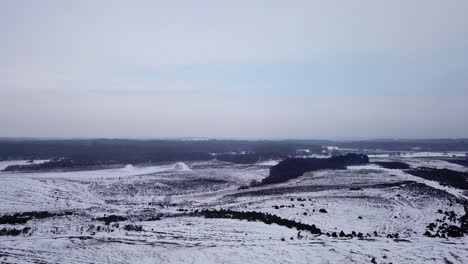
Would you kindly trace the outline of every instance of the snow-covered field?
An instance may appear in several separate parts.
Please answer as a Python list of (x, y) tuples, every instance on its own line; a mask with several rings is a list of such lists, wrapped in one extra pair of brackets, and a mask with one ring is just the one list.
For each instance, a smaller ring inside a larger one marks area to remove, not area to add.
[[(468, 263), (468, 237), (456, 238), (430, 238), (423, 235), (428, 224), (442, 218), (438, 210), (453, 211), (460, 215), (465, 212), (457, 199), (466, 199), (465, 195), (459, 190), (406, 174), (399, 170), (385, 169), (375, 165), (351, 166), (348, 170), (311, 172), (290, 182), (239, 190), (239, 186), (264, 178), (275, 161), (252, 165), (239, 165), (222, 162), (211, 162), (178, 163), (144, 167), (128, 165), (122, 168), (90, 171), (23, 173), (0, 172), (0, 215), (37, 211), (46, 211), (55, 213), (72, 212), (72, 214), (31, 220), (23, 224), (0, 224), (0, 229), (31, 227), (30, 233), (14, 236), (0, 236), (0, 263), (11, 263), (370, 263), (374, 259), (376, 263)], [(324, 233), (357, 232), (371, 235), (363, 239), (334, 237), (323, 234), (319, 236), (274, 224), (268, 225), (261, 222), (206, 218), (185, 213), (208, 208), (270, 213), (288, 219), (316, 226)], [(441, 161), (404, 157), (405, 161), (414, 167), (446, 167), (463, 171), (464, 167)], [(107, 225), (95, 219), (107, 215), (125, 216), (127, 220)], [(125, 230), (125, 225), (142, 226), (142, 231)], [(0, 162), (0, 169), (12, 164), (22, 164), (26, 161), (12, 162)], [(375, 160), (389, 160), (384, 157), (375, 157)], [(398, 233), (398, 239), (388, 237)], [(320, 213), (319, 209), (325, 209), (328, 213)]]

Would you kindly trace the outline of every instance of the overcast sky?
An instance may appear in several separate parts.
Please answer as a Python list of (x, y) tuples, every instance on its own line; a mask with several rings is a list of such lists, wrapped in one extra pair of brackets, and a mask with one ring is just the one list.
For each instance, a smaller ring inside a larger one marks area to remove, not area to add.
[(283, 1), (115, 1), (40, 1), (2, 0), (0, 4), (0, 137), (105, 137), (140, 138), (197, 137), (240, 138), (395, 138), (468, 137), (468, 0), (443, 0)]

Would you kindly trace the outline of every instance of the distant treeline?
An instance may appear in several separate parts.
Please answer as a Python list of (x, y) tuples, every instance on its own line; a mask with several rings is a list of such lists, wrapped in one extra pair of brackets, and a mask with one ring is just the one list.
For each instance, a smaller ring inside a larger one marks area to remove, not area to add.
[[(214, 159), (212, 153), (231, 153), (242, 152), (264, 154), (268, 157), (282, 157), (295, 154), (296, 149), (306, 148), (316, 153), (321, 152), (322, 146), (308, 141), (269, 141), (265, 140), (257, 141), (235, 140), (122, 140), (94, 139), (96, 140), (0, 140), (0, 160), (25, 159), (43, 159), (64, 158), (76, 161), (88, 161), (116, 163), (170, 162), (176, 161), (205, 160)], [(224, 160), (241, 158), (227, 155), (219, 156)], [(246, 160), (261, 159), (253, 155), (242, 157)]]
[(373, 150), (377, 149), (395, 151), (410, 151), (414, 148), (423, 151), (438, 151), (442, 152), (451, 151), (468, 151), (468, 139), (431, 139), (393, 140), (387, 139), (389, 140), (372, 140), (354, 141), (334, 142), (330, 142), (330, 144), (337, 146), (341, 148), (346, 148), (362, 150), (364, 149)]
[[(165, 162), (217, 159), (237, 163), (255, 163), (263, 160), (274, 159), (281, 159), (295, 155), (298, 149), (308, 149), (312, 153), (321, 153), (323, 146), (337, 146), (341, 148), (346, 148), (362, 150), (367, 149), (381, 149), (397, 151), (409, 151), (416, 148), (422, 151), (468, 151), (468, 139), (412, 140), (384, 140), (350, 141), (302, 140), (181, 140), (136, 140), (114, 139), (64, 140), (0, 139), (0, 160), (27, 159), (44, 159), (65, 158), (76, 163), (85, 163), (90, 160), (97, 164)], [(244, 153), (241, 155), (235, 153)]]
[(215, 156), (217, 160), (223, 161), (240, 164), (253, 164), (269, 160), (275, 160), (284, 159), (288, 157), (286, 154), (276, 153), (270, 153), (261, 152), (257, 153), (253, 153), (235, 154), (226, 153), (222, 154), (219, 154)]
[(108, 168), (109, 165), (114, 165), (119, 163), (111, 160), (107, 161), (95, 160), (91, 160), (83, 159), (77, 160), (66, 158), (56, 158), (54, 159), (40, 163), (33, 163), (22, 165), (10, 165), (5, 168), (4, 171), (47, 171), (60, 170), (67, 169), (65, 170), (82, 169), (91, 169)]

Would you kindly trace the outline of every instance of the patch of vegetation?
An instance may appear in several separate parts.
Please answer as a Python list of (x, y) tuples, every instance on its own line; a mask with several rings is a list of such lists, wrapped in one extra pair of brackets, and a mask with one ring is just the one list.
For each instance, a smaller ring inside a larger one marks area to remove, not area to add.
[[(453, 211), (444, 211), (439, 208), (438, 213), (443, 217), (440, 219), (436, 219), (435, 223), (430, 223), (426, 226), (426, 230), (423, 235), (430, 237), (437, 238), (435, 237), (442, 238), (452, 237), (455, 238), (462, 237), (468, 234), (468, 204), (466, 201), (462, 204), (464, 205), (465, 214), (460, 216)], [(455, 225), (459, 222), (459, 226)]]
[(468, 190), (468, 173), (460, 172), (448, 169), (438, 169), (432, 168), (422, 167), (416, 169), (406, 170), (406, 172), (412, 175), (420, 177), (426, 179), (439, 182), (440, 184), (466, 190)]
[[(290, 228), (295, 228), (299, 231), (303, 231), (307, 231), (311, 233), (316, 235), (320, 235), (324, 234), (321, 230), (314, 225), (310, 225), (299, 222), (292, 220), (282, 218), (273, 214), (251, 211), (250, 212), (227, 210), (223, 209), (217, 210), (206, 210), (196, 211), (190, 214), (193, 215), (201, 215), (207, 218), (235, 219), (242, 220), (253, 221), (257, 221), (262, 222), (266, 224), (276, 224), (282, 226)], [(326, 233), (327, 236), (344, 238), (356, 238), (361, 239), (371, 237), (373, 236), (369, 233), (365, 234), (358, 232), (353, 231), (347, 235), (343, 230), (338, 235), (336, 232), (330, 233)], [(398, 239), (400, 234), (396, 233), (390, 233), (385, 237), (393, 239)], [(374, 230), (374, 236), (378, 236), (377, 232)], [(298, 232), (298, 239), (300, 235), (300, 232)]]
[(106, 216), (97, 218), (95, 219), (99, 221), (105, 222), (106, 225), (108, 225), (113, 222), (115, 222), (126, 221), (127, 219), (126, 217), (117, 215), (108, 215), (110, 216)]
[(351, 153), (345, 155), (335, 156), (328, 158), (289, 158), (270, 168), (270, 172), (269, 176), (262, 180), (262, 184), (267, 184), (284, 182), (302, 176), (306, 172), (327, 169), (346, 169), (348, 165), (356, 165), (369, 163), (369, 159), (367, 155)]
[[(185, 161), (210, 160), (214, 158), (213, 153), (264, 153), (242, 157), (220, 157), (220, 159), (232, 159), (237, 162), (246, 163), (255, 162), (256, 155), (265, 158), (279, 155), (283, 157), (294, 155), (297, 149), (308, 149), (315, 153), (322, 152), (321, 141), (295, 140), (286, 140), (282, 141), (264, 140), (253, 141), (247, 140), (139, 140), (113, 139), (71, 140), (16, 140), (0, 139), (0, 159), (8, 160), (19, 159), (52, 159), (61, 157), (68, 161), (61, 163), (51, 163), (43, 166), (52, 166), (56, 168), (69, 168), (69, 166), (93, 166), (103, 164), (128, 164)], [(40, 165), (25, 168), (32, 170), (43, 169)], [(11, 167), (10, 170), (17, 170), (19, 167)]]
[(466, 159), (445, 159), (445, 161), (455, 164), (462, 165), (460, 166), (468, 167), (468, 158), (464, 158)]
[(130, 225), (125, 225), (124, 228), (124, 230), (129, 231), (135, 231), (139, 232), (143, 231), (143, 229), (141, 225), (136, 225), (128, 224)]
[(52, 217), (68, 215), (72, 215), (74, 213), (70, 211), (69, 211), (61, 213), (51, 213), (47, 211), (31, 211), (33, 212), (28, 212), (18, 213), (11, 215), (5, 214), (7, 215), (0, 216), (0, 224), (23, 224), (32, 219), (42, 219)]
[(394, 139), (396, 140), (387, 139), (385, 140), (371, 140), (351, 141), (331, 142), (336, 146), (346, 149), (357, 149), (378, 150), (380, 149), (396, 151), (412, 151), (416, 146), (422, 151), (436, 151), (440, 152), (453, 151), (468, 151), (468, 139)]
[(29, 227), (25, 227), (22, 229), (10, 228), (6, 228), (0, 229), (0, 236), (17, 236), (21, 234), (27, 234), (32, 229)]
[(409, 164), (403, 162), (389, 161), (385, 161), (383, 162), (373, 162), (373, 163), (378, 165), (384, 168), (391, 169), (402, 169), (400, 170), (410, 169), (410, 168)]
[(243, 220), (252, 221), (257, 221), (262, 222), (266, 224), (276, 224), (290, 228), (295, 228), (298, 230), (309, 231), (310, 233), (319, 235), (322, 234), (321, 230), (314, 225), (310, 225), (299, 222), (292, 220), (282, 218), (278, 216), (267, 213), (257, 212), (254, 211), (250, 212), (237, 211), (220, 209), (221, 210), (201, 210), (198, 214), (202, 215), (207, 218), (222, 218)]
[(89, 167), (93, 167), (111, 165), (117, 163), (114, 161), (86, 160), (64, 159), (54, 159), (49, 161), (41, 163), (36, 164), (16, 165), (11, 165), (6, 167), (3, 171), (36, 171), (40, 170), (45, 171), (61, 169), (69, 169)]
[(283, 159), (287, 157), (286, 155), (278, 153), (245, 153), (241, 154), (235, 153), (229, 153), (225, 154), (220, 154), (216, 155), (216, 159), (220, 161), (224, 161), (233, 163), (242, 164), (255, 164), (266, 160), (279, 159)]

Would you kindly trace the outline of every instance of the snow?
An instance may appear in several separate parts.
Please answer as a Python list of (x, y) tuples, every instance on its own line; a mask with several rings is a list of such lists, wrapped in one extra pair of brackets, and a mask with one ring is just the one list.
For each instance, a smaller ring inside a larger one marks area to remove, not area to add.
[(274, 166), (278, 164), (281, 160), (266, 160), (268, 161), (264, 161), (257, 163), (257, 165), (262, 166)]
[(186, 164), (182, 162), (178, 162), (174, 165), (174, 169), (178, 171), (191, 171), (190, 167)]
[(127, 164), (124, 168), (125, 170), (130, 171), (134, 171), (135, 169), (135, 167), (131, 164)]
[[(381, 168), (380, 166), (373, 164), (357, 166), (348, 166), (348, 169), (353, 170), (375, 170), (379, 171), (384, 172), (391, 175), (396, 176), (403, 180), (409, 180), (425, 184), (426, 185), (432, 187), (436, 189), (442, 190), (455, 196), (456, 197), (461, 198), (468, 199), (468, 196), (464, 194), (464, 191), (459, 189), (448, 186), (441, 185), (438, 182), (425, 179), (409, 174), (397, 169), (391, 169)], [(442, 168), (440, 167), (434, 167), (437, 168)], [(438, 162), (437, 160), (433, 162)], [(417, 166), (412, 166), (415, 167)]]
[[(379, 263), (468, 263), (467, 237), (456, 239), (428, 238), (422, 235), (427, 224), (439, 218), (438, 209), (455, 211), (458, 215), (464, 213), (461, 204), (450, 205), (450, 197), (466, 198), (462, 191), (407, 174), (400, 170), (385, 169), (373, 164), (362, 166), (349, 166), (348, 170), (325, 170), (308, 173), (289, 182), (239, 190), (238, 186), (266, 177), (270, 167), (279, 161), (270, 161), (252, 165), (240, 165), (216, 161), (204, 161), (142, 166), (128, 164), (120, 168), (86, 171), (15, 173), (0, 171), (0, 214), (44, 210), (53, 212), (74, 211), (75, 215), (32, 220), (21, 226), (0, 225), (0, 227), (33, 227), (32, 235), (0, 236), (0, 262), (13, 263), (278, 263), (369, 263), (373, 257)], [(209, 219), (191, 216), (179, 216), (178, 208), (193, 210), (208, 208), (227, 208), (240, 211), (259, 211), (317, 226), (325, 232), (378, 232), (379, 237), (361, 240), (316, 236), (302, 231), (303, 238), (298, 239), (298, 231), (283, 226), (229, 219)], [(94, 219), (105, 214), (125, 215), (129, 218), (111, 232), (87, 232), (88, 228), (106, 225)], [(403, 160), (413, 166), (453, 166), (448, 163), (429, 158), (422, 160), (411, 156)], [(437, 196), (409, 184), (397, 185), (404, 180), (412, 180), (440, 190), (447, 196)], [(144, 232), (126, 231), (121, 227), (127, 224), (142, 225)], [(171, 197), (172, 206), (164, 207), (156, 205), (166, 197)], [(158, 221), (142, 221), (157, 214), (167, 215)], [(402, 240), (388, 239), (386, 234), (399, 233)], [(328, 213), (318, 213), (321, 208), (327, 209)], [(12, 162), (1, 162), (0, 166), (6, 166)], [(275, 205), (286, 205), (276, 210)], [(27, 161), (14, 161), (19, 165)]]
[(50, 160), (34, 160), (33, 162), (29, 163), (29, 161), (25, 160), (12, 160), (10, 161), (0, 161), (0, 171), (4, 170), (7, 167), (11, 165), (21, 165), (34, 164), (38, 164), (43, 163), (48, 161)]

